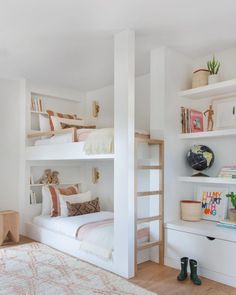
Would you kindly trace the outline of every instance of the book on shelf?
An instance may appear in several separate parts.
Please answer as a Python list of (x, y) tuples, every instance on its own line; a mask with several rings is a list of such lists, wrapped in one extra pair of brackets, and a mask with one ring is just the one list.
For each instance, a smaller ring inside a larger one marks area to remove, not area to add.
[(42, 96), (40, 96), (32, 95), (31, 98), (31, 111), (39, 112), (43, 112), (43, 101)]
[(32, 190), (30, 190), (30, 204), (36, 204), (37, 203), (36, 198), (36, 193)]
[(217, 223), (217, 226), (222, 227), (234, 229), (236, 229), (236, 223), (229, 221), (231, 220), (225, 219), (227, 220), (219, 221), (221, 222)]
[(189, 133), (202, 132), (203, 130), (203, 116), (202, 112), (193, 109), (182, 107), (181, 108), (181, 119), (182, 133)]
[(236, 166), (225, 166), (223, 167), (222, 167), (218, 176), (219, 177), (225, 178), (236, 179)]

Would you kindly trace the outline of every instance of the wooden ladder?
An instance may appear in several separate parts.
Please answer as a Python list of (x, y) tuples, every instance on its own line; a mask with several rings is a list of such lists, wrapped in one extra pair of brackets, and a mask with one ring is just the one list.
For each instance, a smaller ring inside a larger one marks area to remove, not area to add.
[[(151, 139), (145, 136), (136, 135), (135, 138), (135, 204), (136, 208), (135, 227), (135, 270), (137, 273), (137, 266), (138, 268), (137, 259), (138, 251), (141, 250), (147, 249), (152, 247), (159, 246), (159, 263), (164, 265), (164, 223), (163, 219), (164, 213), (164, 141), (162, 140)], [(154, 191), (150, 191), (138, 192), (137, 189), (137, 172), (140, 170), (160, 170), (159, 177), (159, 189)], [(139, 143), (145, 143), (149, 145), (156, 145), (159, 149), (159, 165), (138, 165), (137, 160), (137, 152)], [(159, 196), (159, 212), (154, 216), (142, 218), (137, 218), (137, 206), (138, 198), (143, 197), (148, 197), (150, 196)], [(153, 221), (159, 221), (159, 240), (155, 241), (146, 242), (138, 245), (137, 234), (138, 224), (143, 223), (151, 222)]]

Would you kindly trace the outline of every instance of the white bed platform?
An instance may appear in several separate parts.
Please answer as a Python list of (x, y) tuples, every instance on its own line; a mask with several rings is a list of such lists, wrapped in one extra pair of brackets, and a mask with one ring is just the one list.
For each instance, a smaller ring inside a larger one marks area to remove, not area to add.
[(115, 271), (113, 260), (106, 261), (99, 258), (94, 255), (87, 253), (83, 251), (79, 250), (80, 241), (65, 235), (56, 232), (37, 225), (31, 222), (25, 224), (25, 231), (26, 236), (32, 239), (45, 244), (54, 248), (58, 250), (73, 256), (90, 263), (107, 270), (112, 272), (116, 272)]
[(99, 154), (87, 155), (83, 150), (84, 142), (71, 142), (71, 143), (47, 145), (35, 146), (30, 146), (26, 148), (26, 160), (30, 161), (33, 160), (69, 160), (76, 159), (80, 160), (99, 159), (114, 159), (116, 155), (112, 154)]

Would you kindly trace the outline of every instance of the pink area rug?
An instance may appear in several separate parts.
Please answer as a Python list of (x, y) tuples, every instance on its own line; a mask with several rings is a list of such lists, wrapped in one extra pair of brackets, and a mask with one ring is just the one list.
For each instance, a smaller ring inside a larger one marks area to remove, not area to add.
[(0, 249), (0, 295), (71, 295), (75, 294), (88, 295), (94, 294), (107, 295), (153, 295), (154, 293), (145, 290), (137, 286), (132, 284), (116, 275), (96, 267), (53, 249), (45, 245), (38, 243), (31, 243), (8, 248)]

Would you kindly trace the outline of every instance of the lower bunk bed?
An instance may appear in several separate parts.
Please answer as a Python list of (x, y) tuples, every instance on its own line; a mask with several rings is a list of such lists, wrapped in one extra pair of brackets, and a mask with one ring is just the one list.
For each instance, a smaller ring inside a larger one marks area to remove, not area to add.
[[(32, 222), (28, 222), (26, 225), (26, 235), (31, 238), (66, 253), (110, 271), (116, 272), (113, 261), (114, 261), (114, 254), (115, 248), (113, 242), (114, 229), (113, 212), (107, 211), (102, 211), (78, 216), (62, 217), (55, 217), (40, 215), (33, 218)], [(149, 229), (145, 224), (138, 227), (138, 244), (144, 243), (149, 241)], [(141, 261), (146, 260), (145, 257), (141, 257)]]

